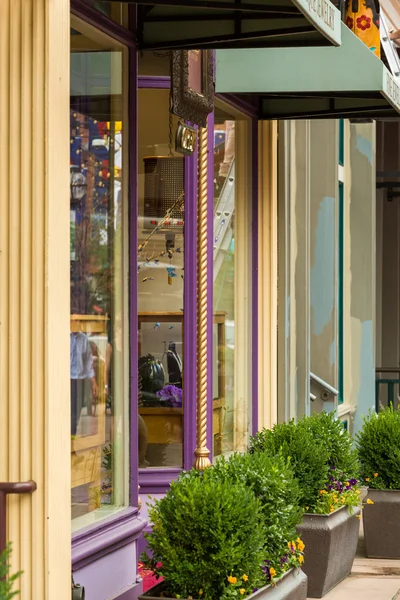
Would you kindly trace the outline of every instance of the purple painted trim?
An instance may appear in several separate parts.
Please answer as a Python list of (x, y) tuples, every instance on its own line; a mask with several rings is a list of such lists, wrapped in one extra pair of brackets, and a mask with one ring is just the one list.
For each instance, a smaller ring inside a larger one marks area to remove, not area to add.
[(111, 20), (93, 7), (82, 0), (71, 0), (71, 13), (80, 18), (97, 29), (112, 37), (121, 43), (129, 47), (136, 47), (136, 38), (135, 33)]
[(167, 89), (171, 88), (170, 87), (170, 77), (164, 76), (138, 76), (138, 87), (141, 88)]
[(253, 117), (252, 124), (252, 221), (252, 325), (252, 358), (252, 434), (255, 435), (258, 430), (258, 120)]
[(210, 459), (212, 462), (213, 452), (213, 353), (213, 323), (214, 317), (213, 294), (213, 272), (214, 262), (213, 258), (214, 218), (214, 112), (208, 116), (208, 191), (207, 214), (208, 233), (207, 246), (207, 267), (208, 271), (207, 292), (207, 336), (208, 340), (207, 357), (207, 368), (208, 372), (207, 389), (207, 446), (210, 451)]
[(129, 499), (131, 505), (138, 506), (138, 487), (139, 483), (138, 470), (138, 346), (138, 305), (137, 258), (138, 236), (137, 226), (138, 218), (138, 181), (137, 128), (137, 50), (131, 49), (129, 55), (129, 192), (129, 314), (130, 330), (129, 334), (130, 356), (130, 451), (129, 464), (130, 468), (129, 487)]
[(178, 468), (174, 469), (165, 468), (159, 467), (161, 468), (139, 469), (140, 490), (140, 494), (145, 494), (164, 493), (169, 487), (171, 481), (177, 479), (182, 469)]
[(239, 96), (232, 94), (216, 94), (215, 97), (220, 100), (224, 102), (234, 108), (235, 108), (247, 116), (252, 117), (258, 117), (258, 111), (257, 107), (245, 101)]
[(141, 519), (138, 515), (137, 509), (125, 509), (115, 518), (91, 527), (82, 532), (77, 533), (72, 542), (72, 562), (73, 570), (77, 570), (106, 555), (130, 543), (139, 537), (141, 533), (147, 524), (146, 520)]
[(196, 447), (196, 398), (197, 392), (196, 369), (197, 345), (197, 316), (196, 312), (197, 282), (197, 253), (196, 249), (197, 231), (197, 183), (198, 179), (197, 168), (198, 153), (197, 149), (191, 157), (185, 157), (185, 219), (184, 292), (184, 393), (184, 469), (188, 470), (193, 466), (194, 458), (194, 451)]

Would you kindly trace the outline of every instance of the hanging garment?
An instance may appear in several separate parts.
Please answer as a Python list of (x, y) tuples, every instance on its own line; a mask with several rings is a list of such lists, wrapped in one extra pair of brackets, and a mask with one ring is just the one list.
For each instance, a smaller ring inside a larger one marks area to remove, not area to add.
[(364, 43), (374, 54), (380, 58), (380, 23), (379, 18), (380, 8), (378, 0), (346, 0), (346, 25), (352, 30), (355, 35), (361, 39)]

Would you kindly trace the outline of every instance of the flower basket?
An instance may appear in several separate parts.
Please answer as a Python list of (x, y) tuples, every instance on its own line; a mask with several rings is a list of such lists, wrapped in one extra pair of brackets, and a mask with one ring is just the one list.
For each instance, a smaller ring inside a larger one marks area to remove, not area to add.
[(304, 514), (302, 523), (297, 526), (297, 530), (305, 544), (303, 568), (308, 578), (308, 598), (321, 598), (350, 574), (357, 547), (359, 531), (359, 522), (360, 508), (354, 508), (351, 515), (348, 507), (344, 506), (328, 515), (322, 514)]
[[(400, 532), (400, 490), (384, 490), (368, 489), (367, 502), (365, 503), (363, 513), (364, 541), (366, 556), (372, 558), (400, 559), (400, 548), (399, 544)], [(368, 503), (369, 499), (373, 503)]]
[[(266, 586), (252, 593), (246, 600), (263, 600), (264, 598), (268, 600), (306, 600), (307, 596), (307, 577), (301, 569), (290, 569), (281, 579), (277, 580), (275, 584)], [(164, 582), (155, 586), (145, 593), (139, 596), (138, 600), (158, 600), (161, 598), (168, 600), (174, 600), (165, 594), (166, 583)]]

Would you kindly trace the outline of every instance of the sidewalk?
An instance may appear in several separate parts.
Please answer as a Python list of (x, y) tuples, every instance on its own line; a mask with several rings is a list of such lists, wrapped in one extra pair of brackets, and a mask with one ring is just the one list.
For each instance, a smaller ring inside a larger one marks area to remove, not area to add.
[(359, 541), (356, 558), (354, 562), (351, 575), (324, 597), (327, 600), (400, 600), (400, 560), (369, 559), (365, 558), (362, 525), (361, 521)]

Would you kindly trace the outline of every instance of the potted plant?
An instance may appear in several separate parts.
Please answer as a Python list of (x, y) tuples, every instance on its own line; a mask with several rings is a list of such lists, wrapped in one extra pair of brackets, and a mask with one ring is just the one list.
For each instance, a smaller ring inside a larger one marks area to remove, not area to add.
[[(182, 476), (172, 484), (167, 494), (150, 508), (149, 515), (153, 525), (152, 532), (146, 536), (151, 556), (143, 555), (142, 561), (165, 580), (138, 598), (142, 600), (150, 600), (161, 597), (166, 598), (217, 600), (227, 600), (231, 598), (252, 598), (274, 600), (306, 600), (306, 577), (297, 569), (287, 569), (284, 576), (277, 578), (278, 574), (265, 554), (266, 530), (261, 502), (250, 488), (239, 482), (234, 483), (227, 477), (210, 476), (211, 466), (204, 476), (191, 472)], [(290, 560), (299, 564), (299, 558), (302, 554), (298, 547), (298, 541), (292, 540), (293, 549), (287, 549), (291, 556)]]
[(381, 410), (378, 414), (372, 413), (365, 419), (362, 429), (356, 437), (357, 447), (363, 481), (369, 486), (363, 512), (364, 537), (366, 556), (372, 558), (400, 558), (400, 549), (398, 541), (400, 533), (400, 412), (392, 407)]
[(359, 483), (356, 476), (358, 466), (356, 453), (352, 447), (351, 438), (344, 430), (340, 422), (330, 413), (320, 413), (301, 419), (297, 424), (293, 421), (275, 426), (272, 430), (263, 430), (252, 439), (250, 452), (266, 452), (273, 455), (279, 450), (289, 459), (300, 488), (300, 504), (303, 510), (302, 522), (297, 526), (297, 530), (305, 544), (303, 569), (308, 577), (308, 596), (319, 598), (327, 593), (350, 573), (357, 547), (359, 528)]
[(11, 553), (11, 544), (8, 544), (6, 548), (0, 555), (0, 600), (10, 600), (14, 597), (19, 594), (19, 591), (13, 589), (16, 582), (22, 574), (22, 570), (16, 573), (11, 575), (10, 570), (9, 561)]

